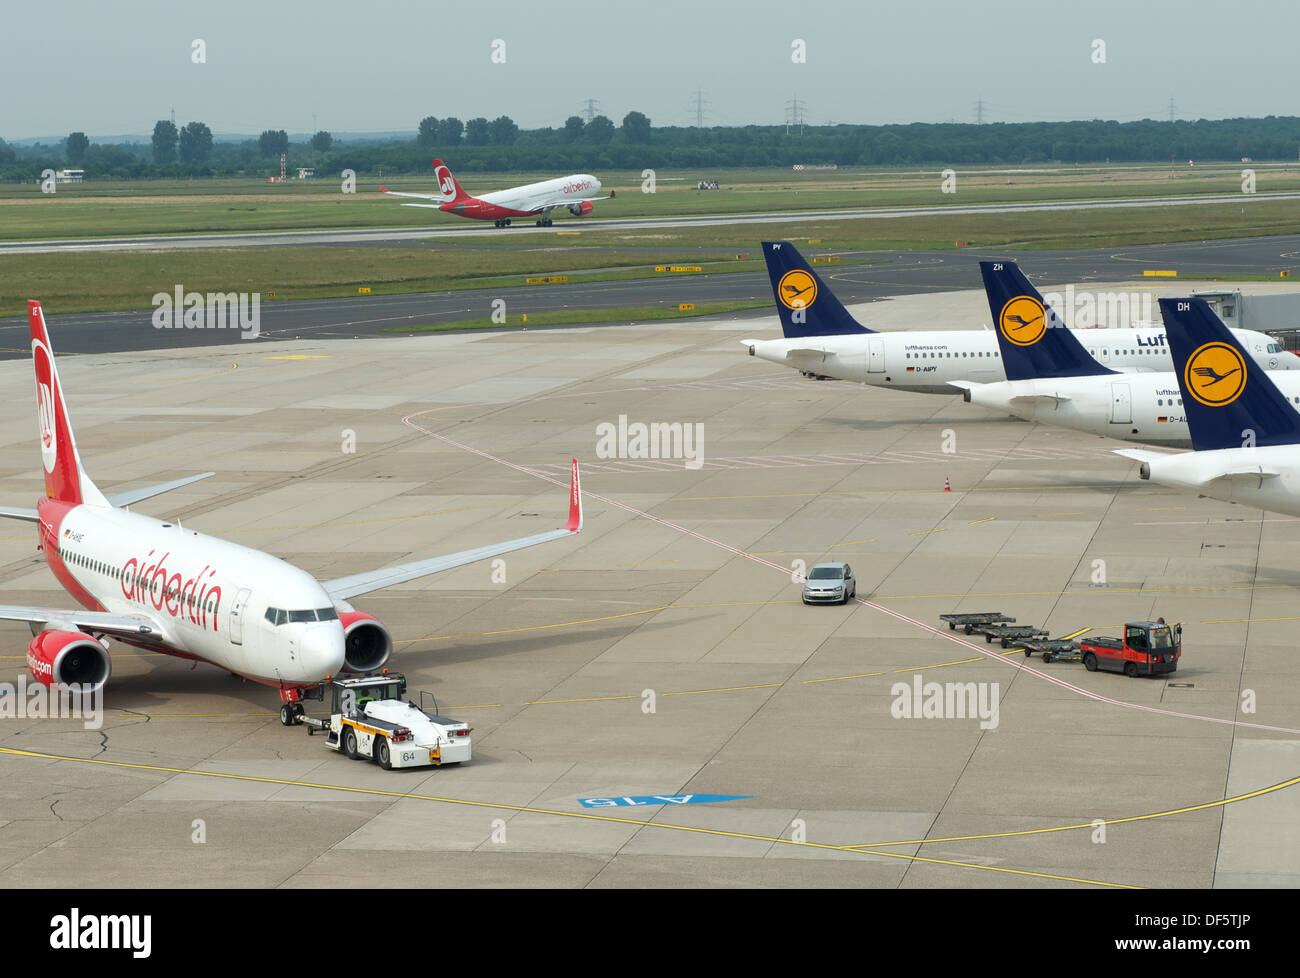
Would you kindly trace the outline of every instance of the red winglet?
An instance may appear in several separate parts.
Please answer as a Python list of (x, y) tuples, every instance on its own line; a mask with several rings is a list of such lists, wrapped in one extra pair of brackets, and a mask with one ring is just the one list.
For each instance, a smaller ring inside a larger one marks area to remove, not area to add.
[(388, 193), (387, 189), (380, 186), (378, 188), (381, 192)]
[(582, 529), (583, 521), (583, 516), (579, 470), (578, 462), (575, 457), (572, 461), (572, 470), (569, 519), (565, 528), (569, 531), (575, 533)]

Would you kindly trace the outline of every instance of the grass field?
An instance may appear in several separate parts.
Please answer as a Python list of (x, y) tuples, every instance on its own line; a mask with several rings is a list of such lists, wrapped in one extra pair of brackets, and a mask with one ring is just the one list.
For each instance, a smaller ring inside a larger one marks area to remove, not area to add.
[[(370, 288), (372, 295), (527, 285), (526, 277), (577, 273), (600, 269), (570, 280), (597, 281), (653, 275), (653, 256), (601, 248), (514, 251), (310, 246), (306, 247), (205, 249), (149, 252), (106, 252), (0, 256), (3, 287), (0, 314), (19, 314), (27, 297), (40, 297), (49, 309), (61, 313), (149, 308), (152, 295), (183, 285), (187, 291), (241, 291), (261, 293), (265, 301), (357, 295), (360, 287)], [(762, 267), (761, 258), (742, 263), (729, 256), (732, 264), (752, 271)]]
[[(0, 314), (20, 315), (24, 299), (35, 296), (59, 313), (149, 308), (152, 295), (180, 284), (194, 291), (257, 291), (268, 301), (355, 295), (361, 286), (376, 294), (522, 286), (528, 276), (566, 274), (574, 282), (663, 276), (652, 269), (655, 264), (697, 264), (712, 274), (762, 269), (756, 246), (765, 239), (791, 240), (811, 254), (859, 250), (950, 249), (961, 239), (984, 251), (1010, 245), (1022, 248), (1119, 247), (1151, 242), (1287, 234), (1300, 227), (1300, 200), (1250, 203), (1083, 211), (929, 216), (920, 218), (798, 222), (783, 224), (582, 233), (576, 237), (522, 236), (514, 247), (501, 248), (493, 237), (485, 246), (441, 249), (325, 246), (12, 255), (0, 257)], [(737, 262), (741, 252), (754, 256)]]
[[(555, 235), (495, 233), (471, 238), (447, 233), (470, 223), (426, 210), (399, 207), (362, 184), (356, 196), (340, 195), (336, 183), (322, 180), (281, 185), (227, 180), (67, 185), (48, 198), (30, 186), (0, 185), (0, 238), (133, 235), (142, 233), (325, 227), (430, 226), (431, 248), (312, 246), (2, 256), (0, 260), (0, 310), (19, 315), (22, 300), (34, 295), (62, 313), (149, 308), (152, 295), (180, 284), (197, 291), (257, 291), (269, 300), (355, 295), (361, 286), (379, 294), (523, 285), (528, 276), (566, 274), (575, 282), (656, 276), (655, 264), (699, 264), (712, 274), (759, 270), (758, 243), (768, 238), (791, 240), (814, 253), (906, 249), (952, 249), (959, 240), (978, 248), (1119, 247), (1152, 242), (1286, 234), (1300, 226), (1300, 202), (1241, 197), (1242, 203), (1002, 214), (934, 214), (912, 218), (803, 221), (765, 225), (605, 230), (560, 216)], [(958, 194), (940, 194), (938, 171), (869, 170), (811, 171), (738, 170), (716, 173), (724, 191), (701, 192), (689, 181), (660, 172), (655, 195), (640, 193), (640, 173), (605, 174), (620, 196), (599, 205), (600, 215), (653, 215), (905, 205), (1229, 193), (1240, 192), (1240, 165), (1170, 169), (1166, 167), (1069, 167), (1002, 170), (958, 169)], [(1291, 165), (1257, 166), (1258, 191), (1300, 190), (1300, 168)], [(494, 188), (544, 175), (472, 175), (473, 189)], [(393, 184), (415, 189), (426, 181), (408, 177)]]
[[(596, 204), (598, 217), (652, 217), (901, 206), (944, 205), (1236, 193), (1241, 192), (1243, 166), (1213, 165), (1188, 168), (1185, 164), (1175, 168), (1152, 166), (996, 168), (956, 167), (956, 193), (942, 194), (940, 169), (860, 168), (796, 172), (784, 170), (659, 171), (654, 194), (643, 193), (640, 170), (599, 173), (607, 191), (613, 188), (618, 198)], [(358, 180), (356, 194), (341, 194), (339, 181), (324, 178), (273, 185), (257, 178), (129, 181), (59, 185), (55, 194), (42, 194), (36, 184), (0, 184), (0, 241), (275, 230), (385, 228), (466, 228), (470, 222), (429, 209), (404, 207), (376, 190), (380, 180)], [(1258, 164), (1256, 190), (1262, 192), (1300, 191), (1300, 164)], [(469, 193), (482, 193), (552, 176), (539, 173), (461, 175)], [(387, 188), (421, 192), (432, 189), (430, 177), (382, 178)], [(581, 228), (583, 222), (560, 210), (555, 214), (559, 228)], [(723, 189), (715, 192), (694, 190), (699, 177), (717, 178)]]

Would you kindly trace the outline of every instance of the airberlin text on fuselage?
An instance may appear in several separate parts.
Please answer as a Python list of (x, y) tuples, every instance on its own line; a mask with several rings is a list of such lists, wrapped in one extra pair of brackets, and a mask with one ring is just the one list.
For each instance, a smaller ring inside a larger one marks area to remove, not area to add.
[(581, 191), (589, 190), (592, 186), (591, 180), (583, 180), (581, 181), (566, 183), (561, 190), (566, 194)]
[(170, 550), (151, 564), (155, 551), (151, 550), (145, 557), (128, 559), (122, 569), (121, 585), (124, 597), (151, 606), (156, 610), (166, 610), (172, 617), (185, 619), (203, 628), (208, 627), (210, 614), (212, 631), (217, 631), (222, 593), (220, 585), (212, 584), (210, 579), (216, 575), (206, 564), (197, 575), (186, 579), (179, 573), (169, 573), (166, 564)]

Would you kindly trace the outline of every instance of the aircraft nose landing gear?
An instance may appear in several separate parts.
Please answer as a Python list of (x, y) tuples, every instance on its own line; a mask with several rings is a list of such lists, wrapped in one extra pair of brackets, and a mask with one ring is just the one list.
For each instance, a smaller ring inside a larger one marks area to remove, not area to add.
[(280, 710), (280, 721), (285, 726), (301, 725), (305, 709), (301, 703), (284, 703)]
[(302, 718), (305, 714), (305, 708), (301, 701), (301, 691), (296, 688), (281, 688), (279, 692), (282, 700), (282, 705), (280, 711), (280, 722), (285, 726), (301, 725)]

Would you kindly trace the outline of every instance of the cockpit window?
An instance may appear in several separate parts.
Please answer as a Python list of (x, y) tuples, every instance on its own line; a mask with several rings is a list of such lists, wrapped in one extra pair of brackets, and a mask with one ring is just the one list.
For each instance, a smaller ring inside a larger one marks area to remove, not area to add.
[(309, 609), (304, 610), (292, 610), (288, 612), (288, 621), (291, 623), (311, 622), (316, 621), (316, 611)]
[(319, 621), (330, 621), (337, 620), (338, 616), (336, 610), (332, 607), (317, 609), (316, 613)]
[(277, 615), (275, 623), (277, 626), (285, 624), (287, 621), (287, 612), (282, 609), (277, 609)]

